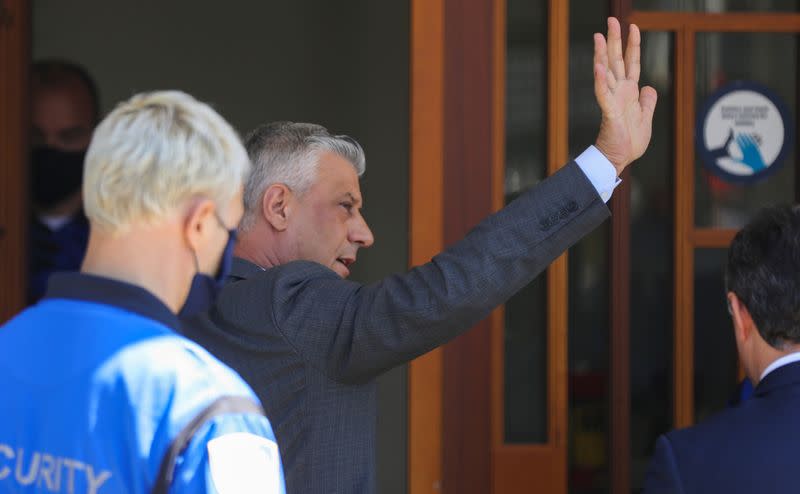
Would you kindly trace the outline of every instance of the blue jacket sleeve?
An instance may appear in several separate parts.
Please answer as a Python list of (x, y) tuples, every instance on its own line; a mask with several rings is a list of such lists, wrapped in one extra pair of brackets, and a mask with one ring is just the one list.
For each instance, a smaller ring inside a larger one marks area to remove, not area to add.
[(286, 494), (283, 471), (274, 434), (267, 417), (253, 414), (227, 414), (212, 418), (193, 437), (186, 450), (177, 460), (174, 480), (170, 492), (174, 494), (205, 493), (215, 494), (244, 493)]
[(667, 437), (662, 434), (657, 441), (654, 455), (651, 461), (646, 477), (643, 492), (645, 494), (681, 494), (684, 492), (681, 482), (676, 460), (671, 443)]

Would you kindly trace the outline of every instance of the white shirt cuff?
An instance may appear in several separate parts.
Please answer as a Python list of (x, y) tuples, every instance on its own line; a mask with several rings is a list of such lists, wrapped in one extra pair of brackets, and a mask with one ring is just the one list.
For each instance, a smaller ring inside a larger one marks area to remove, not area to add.
[(617, 175), (616, 170), (609, 160), (594, 146), (592, 145), (579, 155), (575, 160), (578, 165), (597, 191), (603, 201), (608, 202), (614, 190), (621, 182)]

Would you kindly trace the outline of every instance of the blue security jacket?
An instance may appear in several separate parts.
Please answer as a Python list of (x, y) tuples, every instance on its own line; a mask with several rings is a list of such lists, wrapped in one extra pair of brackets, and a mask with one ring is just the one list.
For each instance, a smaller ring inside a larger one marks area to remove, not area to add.
[[(179, 323), (175, 315), (153, 295), (139, 287), (99, 277), (73, 273), (53, 275), (46, 298), (0, 328), (0, 493), (35, 492), (93, 493), (151, 493), (163, 459), (176, 437), (201, 411), (223, 398), (258, 400), (240, 377), (197, 345), (174, 333)], [(218, 492), (209, 462), (208, 441), (230, 433), (247, 432), (273, 447), (275, 439), (267, 418), (254, 412), (220, 413), (203, 422), (184, 451), (177, 456), (171, 493)], [(277, 481), (269, 492), (284, 493), (283, 476), (278, 457), (271, 459)], [(258, 453), (269, 456), (269, 449)]]

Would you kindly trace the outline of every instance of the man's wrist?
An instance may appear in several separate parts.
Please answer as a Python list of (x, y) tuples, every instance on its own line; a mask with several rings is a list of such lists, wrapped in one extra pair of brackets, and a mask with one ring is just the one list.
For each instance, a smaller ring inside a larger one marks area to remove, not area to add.
[(621, 176), (622, 173), (629, 163), (630, 162), (625, 162), (607, 151), (606, 151), (605, 147), (599, 139), (595, 142), (594, 146), (609, 162), (616, 170), (617, 176)]

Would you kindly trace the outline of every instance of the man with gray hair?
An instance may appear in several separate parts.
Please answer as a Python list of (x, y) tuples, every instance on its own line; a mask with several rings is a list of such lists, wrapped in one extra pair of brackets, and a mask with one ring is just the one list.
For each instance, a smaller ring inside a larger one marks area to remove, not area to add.
[(366, 161), (360, 146), (348, 137), (332, 135), (322, 126), (284, 122), (258, 127), (245, 141), (255, 168), (245, 188), (245, 213), (230, 282), (209, 311), (184, 328), (189, 335), (241, 373), (262, 399), (276, 432), (287, 474), (288, 493), (371, 493), (375, 491), (375, 378), (390, 368), (403, 364), (464, 332), (523, 287), (560, 254), (610, 215), (605, 202), (617, 183), (617, 175), (644, 152), (649, 141), (656, 94), (652, 88), (638, 89), (640, 35), (632, 25), (624, 64), (618, 21), (609, 19), (609, 45), (601, 34), (595, 36), (595, 92), (604, 116), (597, 142), (574, 161), (496, 214), (485, 220), (463, 239), (424, 265), (366, 286), (346, 280), (359, 249), (373, 245), (373, 235), (360, 212), (363, 202), (358, 182)]
[(222, 278), (229, 268), (236, 226), (242, 215), (242, 185), (251, 165), (245, 150), (231, 126), (211, 108), (182, 92), (142, 93), (119, 105), (96, 129), (87, 152), (83, 182), (83, 203), (90, 225), (89, 245), (80, 273), (59, 273), (52, 276), (44, 299), (0, 328), (0, 389), (4, 390), (0, 413), (0, 492), (66, 492), (108, 493), (284, 493), (282, 470), (273, 432), (252, 391), (237, 374), (199, 347), (176, 333), (180, 324), (175, 312), (184, 304), (193, 277), (199, 273), (215, 273)]

